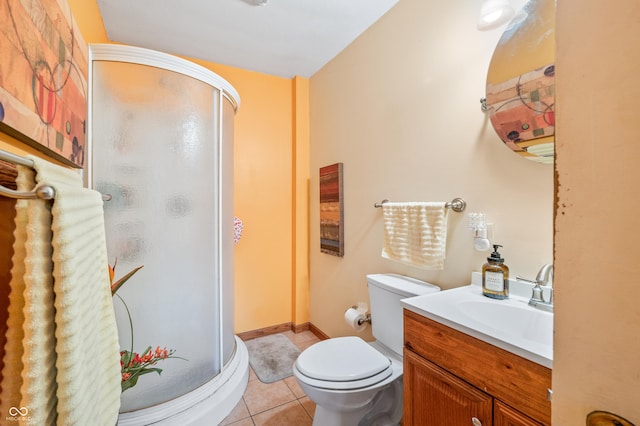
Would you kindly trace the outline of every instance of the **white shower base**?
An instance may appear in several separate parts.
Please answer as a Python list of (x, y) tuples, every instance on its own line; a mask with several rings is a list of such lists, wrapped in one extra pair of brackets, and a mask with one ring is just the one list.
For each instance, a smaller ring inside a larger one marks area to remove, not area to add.
[(233, 409), (240, 400), (247, 386), (249, 374), (249, 361), (248, 352), (244, 343), (236, 335), (236, 351), (221, 373), (205, 384), (188, 393), (165, 403), (155, 406), (135, 411), (120, 414), (117, 426), (136, 426), (151, 425), (174, 426), (209, 426), (219, 424)]

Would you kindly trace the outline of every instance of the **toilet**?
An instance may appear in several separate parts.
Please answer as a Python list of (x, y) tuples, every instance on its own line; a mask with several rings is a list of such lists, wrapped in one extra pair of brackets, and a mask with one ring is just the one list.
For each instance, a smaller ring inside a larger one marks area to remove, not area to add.
[(371, 274), (366, 277), (369, 291), (374, 342), (366, 342), (359, 337), (352, 336), (333, 338), (316, 343), (302, 352), (293, 365), (294, 375), (306, 395), (317, 404), (313, 421), (313, 426), (379, 426), (398, 425), (402, 417), (403, 403), (403, 360), (403, 308), (400, 301), (406, 298), (439, 291), (440, 287), (412, 278), (395, 274)]

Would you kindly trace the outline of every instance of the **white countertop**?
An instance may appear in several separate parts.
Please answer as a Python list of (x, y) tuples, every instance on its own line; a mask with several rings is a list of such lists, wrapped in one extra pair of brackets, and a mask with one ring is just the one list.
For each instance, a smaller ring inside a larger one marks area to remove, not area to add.
[(553, 314), (529, 306), (528, 301), (532, 285), (510, 280), (510, 297), (502, 301), (482, 296), (481, 277), (474, 272), (473, 284), (439, 292), (409, 298), (402, 300), (403, 306), (409, 310), (471, 336), (549, 368), (552, 368), (553, 356)]

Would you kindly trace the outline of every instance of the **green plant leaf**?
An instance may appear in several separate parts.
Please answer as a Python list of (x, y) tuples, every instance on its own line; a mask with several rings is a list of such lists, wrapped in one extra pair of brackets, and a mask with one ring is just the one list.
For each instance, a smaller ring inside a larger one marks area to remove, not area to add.
[(160, 375), (163, 370), (159, 368), (146, 368), (137, 375), (139, 376), (150, 373), (155, 372)]
[[(131, 315), (128, 307), (124, 300), (118, 295), (114, 295), (116, 296), (120, 299), (124, 306), (127, 313), (128, 318), (130, 326), (131, 340), (130, 351), (125, 351), (127, 352), (132, 356), (133, 353), (134, 335), (133, 325)], [(124, 364), (127, 365), (129, 364)]]
[(130, 388), (134, 387), (137, 383), (139, 377), (143, 375), (156, 372), (159, 375), (161, 375), (162, 369), (158, 368), (144, 368), (139, 370), (134, 373), (126, 380), (121, 383), (121, 392), (123, 392)]
[(128, 380), (121, 382), (121, 393), (135, 386), (137, 380), (132, 380), (128, 379)]
[(111, 285), (111, 288), (112, 296), (115, 295), (115, 294), (120, 287), (139, 270), (145, 266), (143, 265), (140, 266), (136, 268), (135, 268), (118, 280)]
[(126, 349), (121, 357), (121, 359), (125, 367), (129, 366), (130, 363), (133, 358), (133, 354), (129, 351), (126, 351)]

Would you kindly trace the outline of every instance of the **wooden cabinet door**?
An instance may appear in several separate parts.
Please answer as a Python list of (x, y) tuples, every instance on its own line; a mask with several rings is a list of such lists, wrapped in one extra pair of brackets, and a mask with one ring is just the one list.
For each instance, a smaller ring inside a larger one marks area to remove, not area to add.
[[(409, 350), (404, 349), (404, 426), (462, 426), (481, 425), (488, 426), (492, 425), (493, 398), (489, 395), (472, 386)], [(478, 420), (473, 424), (473, 418)]]
[(404, 334), (406, 347), (415, 353), (497, 399), (546, 425), (551, 425), (551, 404), (547, 397), (548, 390), (551, 386), (551, 370), (543, 366), (427, 318), (405, 309)]
[(507, 405), (495, 399), (494, 404), (494, 426), (542, 426), (542, 424), (532, 419)]

